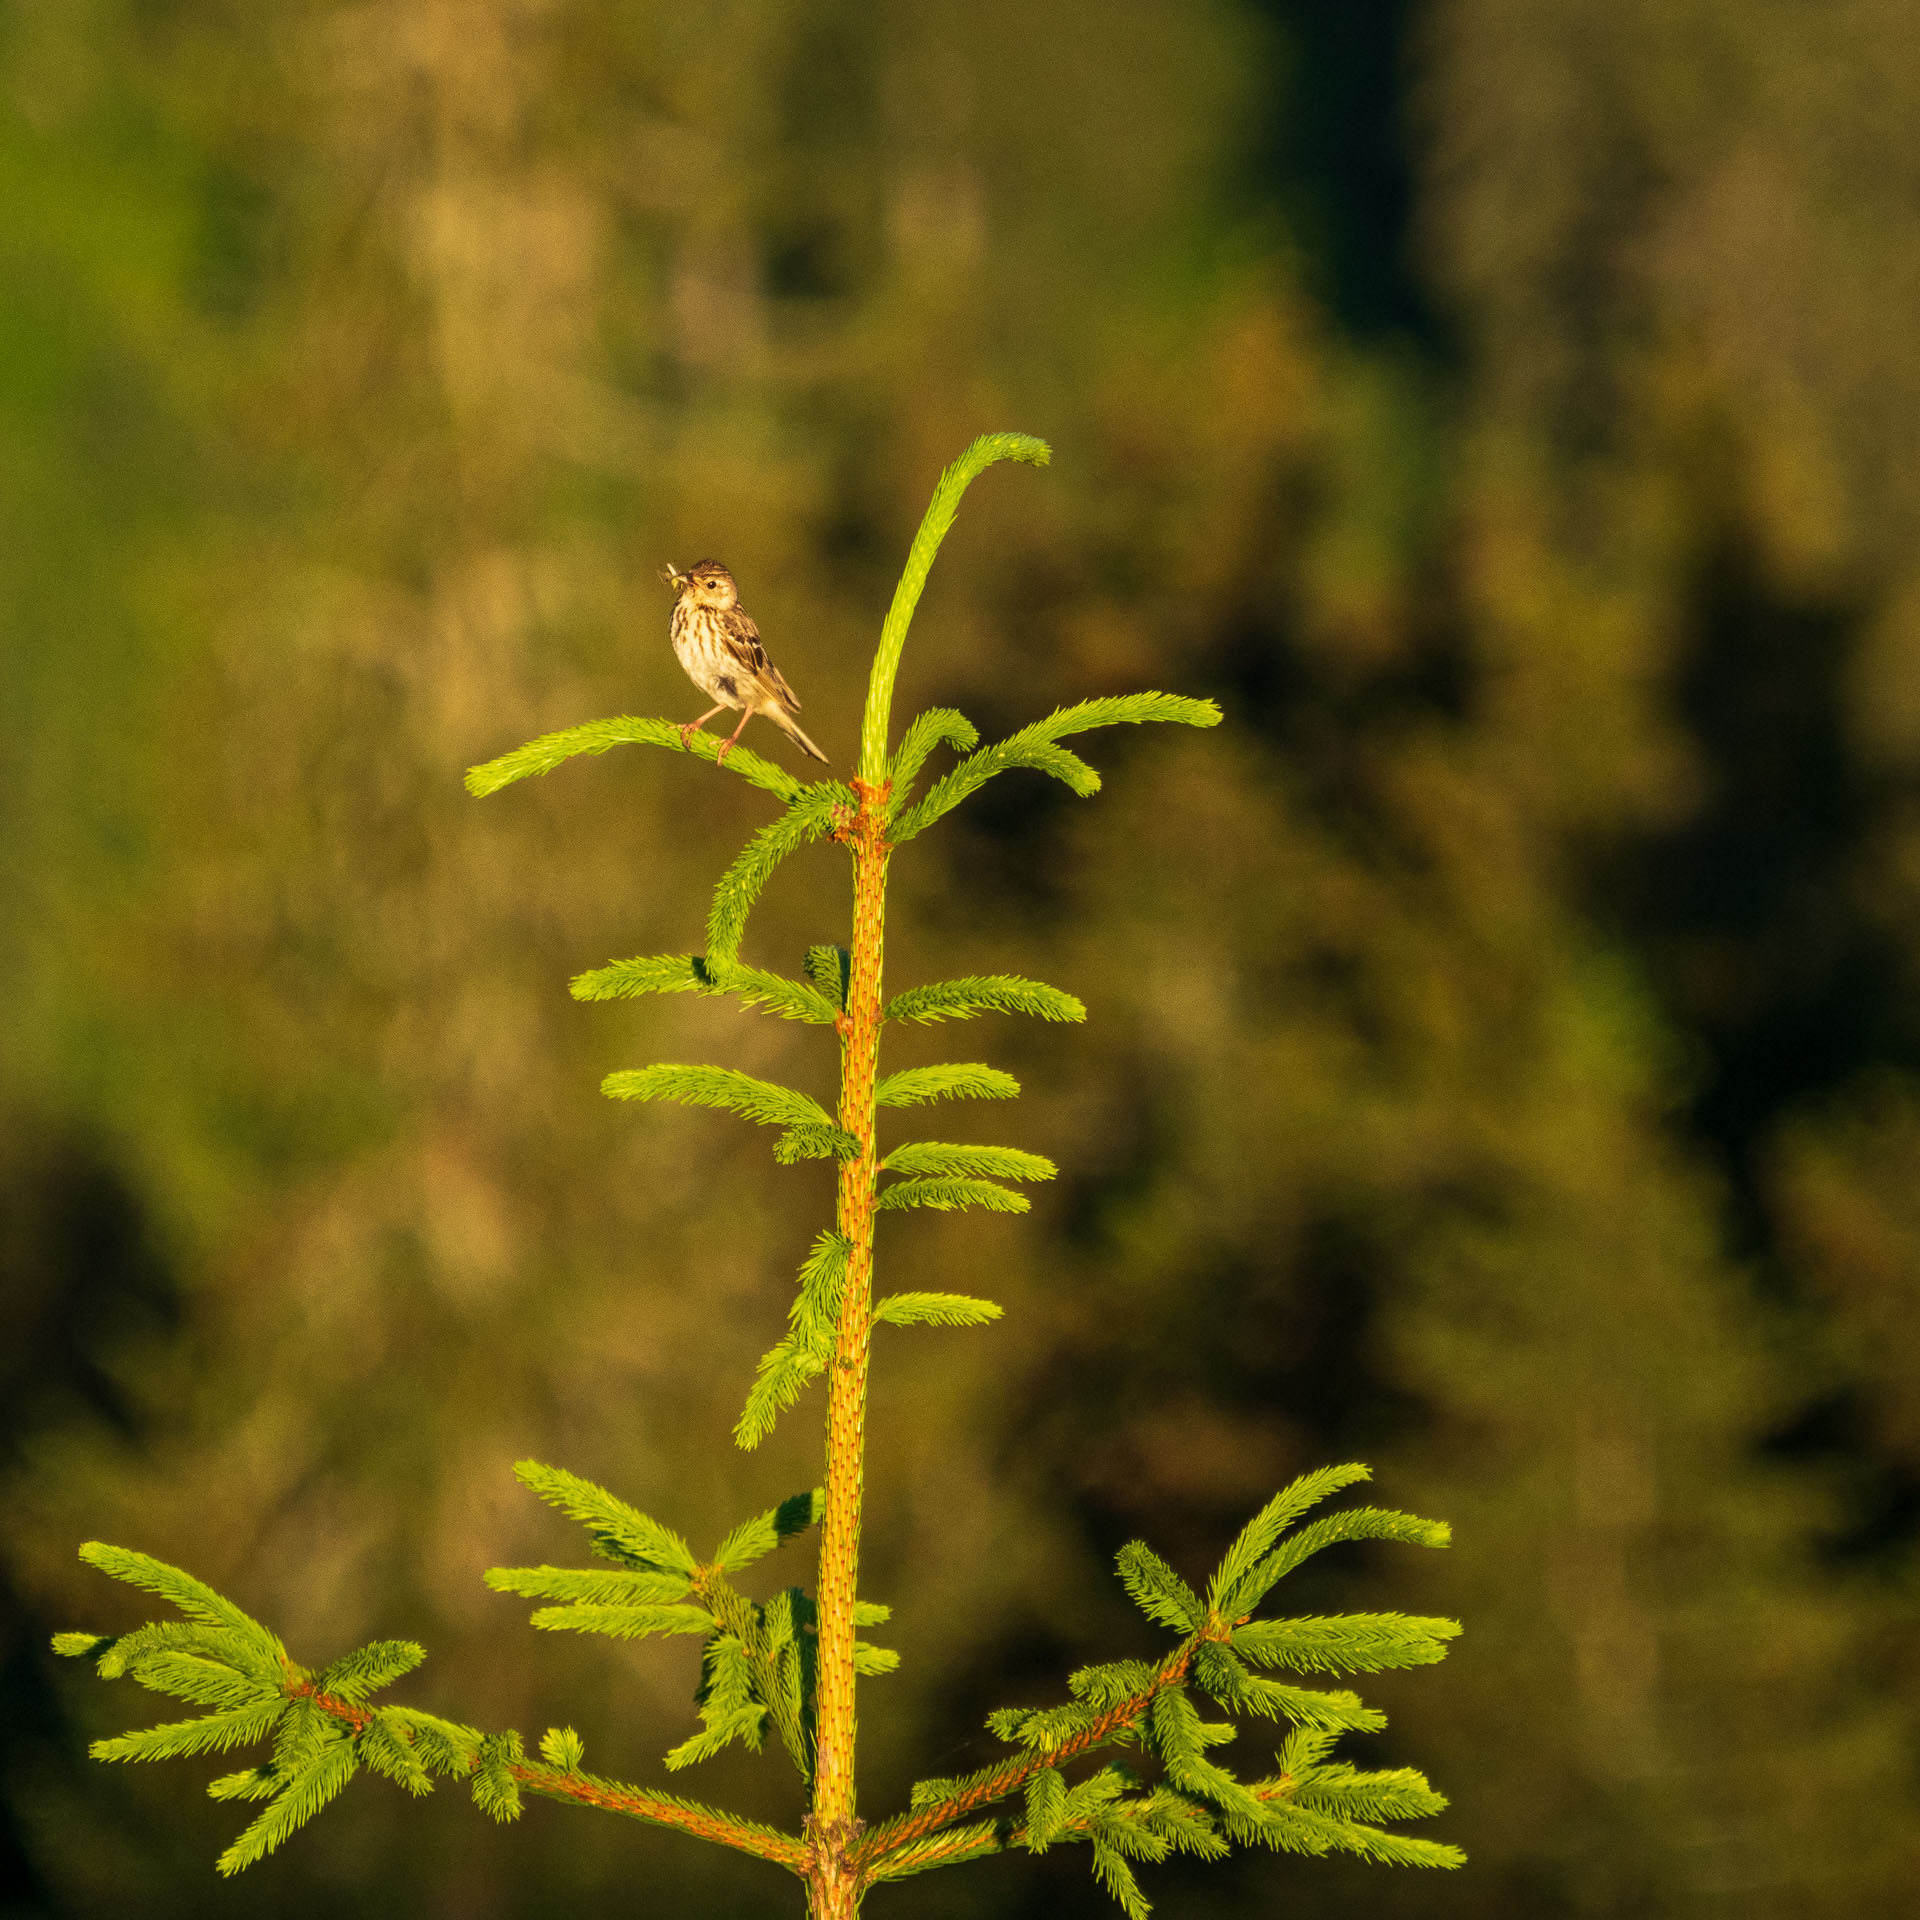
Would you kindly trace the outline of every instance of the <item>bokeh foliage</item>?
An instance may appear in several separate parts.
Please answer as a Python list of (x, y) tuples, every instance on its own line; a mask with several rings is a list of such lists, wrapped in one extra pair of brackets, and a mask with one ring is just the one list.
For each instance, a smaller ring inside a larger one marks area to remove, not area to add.
[[(501, 1838), (447, 1805), (356, 1804), (246, 1884), (212, 1885), (222, 1810), (76, 1759), (113, 1708), (49, 1676), (40, 1622), (93, 1616), (71, 1548), (100, 1534), (192, 1566), (299, 1643), (419, 1634), (446, 1705), (494, 1724), (571, 1717), (599, 1754), (684, 1707), (690, 1670), (535, 1644), (479, 1570), (553, 1549), (506, 1470), (524, 1453), (567, 1458), (690, 1531), (806, 1484), (798, 1426), (744, 1457), (724, 1441), (808, 1231), (725, 1123), (607, 1106), (602, 1072), (699, 1047), (786, 1080), (796, 1034), (699, 999), (581, 1008), (557, 984), (612, 954), (683, 949), (713, 861), (755, 818), (735, 784), (608, 758), (502, 812), (467, 800), (458, 770), (536, 732), (607, 712), (690, 712), (654, 570), (722, 554), (842, 771), (871, 640), (933, 472), (978, 429), (1021, 420), (1057, 447), (1045, 491), (981, 490), (921, 612), (903, 694), (1005, 733), (1081, 691), (1164, 685), (1221, 700), (1227, 728), (1119, 748), (1097, 813), (1010, 778), (969, 828), (901, 859), (893, 944), (905, 976), (1032, 971), (1086, 1001), (1087, 1025), (1010, 1032), (1025, 1145), (1062, 1165), (1026, 1230), (919, 1216), (895, 1235), (916, 1287), (962, 1290), (984, 1260), (1010, 1313), (990, 1334), (900, 1345), (879, 1379), (868, 1576), (899, 1623), (898, 1717), (869, 1716), (867, 1791), (979, 1763), (981, 1709), (1127, 1631), (1103, 1569), (1136, 1532), (1205, 1567), (1249, 1500), (1321, 1458), (1364, 1453), (1393, 1497), (1456, 1524), (1444, 1563), (1354, 1560), (1322, 1577), (1327, 1603), (1462, 1616), (1462, 1651), (1388, 1702), (1395, 1732), (1448, 1782), (1467, 1873), (1405, 1886), (1337, 1866), (1150, 1887), (1165, 1914), (1222, 1915), (1282, 1895), (1303, 1913), (1809, 1915), (1897, 1911), (1915, 1871), (1914, 1537), (1920, 1506), (1920, 1180), (1920, 346), (1920, 87), (1908, 0), (1174, 4), (531, 0), (8, 0), (0, 15), (0, 1062), (8, 1835), (42, 1914), (615, 1911), (642, 1849), (666, 1904), (751, 1913), (763, 1889), (687, 1849), (548, 1811)], [(1077, 1862), (899, 1893), (930, 1913), (1097, 1907)], [(821, 937), (803, 856), (762, 902), (753, 939), (788, 969)], [(974, 1650), (935, 1662), (934, 1621)]]

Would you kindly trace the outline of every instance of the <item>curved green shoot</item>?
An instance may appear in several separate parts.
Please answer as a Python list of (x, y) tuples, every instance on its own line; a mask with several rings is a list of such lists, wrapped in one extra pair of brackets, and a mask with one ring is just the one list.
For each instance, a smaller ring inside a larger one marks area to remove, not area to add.
[(939, 548), (952, 524), (967, 486), (991, 465), (1007, 459), (1043, 467), (1051, 461), (1051, 450), (1045, 441), (1019, 432), (980, 435), (942, 474), (912, 546), (886, 619), (872, 668), (861, 736), (860, 779), (874, 787), (886, 779), (887, 743), (892, 695), (907, 632)]

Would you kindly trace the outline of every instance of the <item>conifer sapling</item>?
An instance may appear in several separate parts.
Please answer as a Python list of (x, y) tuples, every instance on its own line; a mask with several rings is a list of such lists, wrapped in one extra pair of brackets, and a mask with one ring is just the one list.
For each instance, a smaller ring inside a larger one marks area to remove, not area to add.
[[(678, 1534), (589, 1480), (531, 1460), (516, 1468), (525, 1487), (586, 1531), (591, 1566), (494, 1569), (491, 1587), (534, 1601), (533, 1626), (627, 1640), (687, 1634), (702, 1643), (694, 1728), (664, 1756), (676, 1774), (734, 1744), (779, 1748), (800, 1782), (807, 1814), (792, 1831), (586, 1770), (580, 1737), (556, 1727), (529, 1754), (517, 1732), (487, 1732), (420, 1708), (374, 1700), (425, 1658), (412, 1642), (376, 1641), (315, 1670), (296, 1662), (273, 1633), (200, 1581), (145, 1554), (93, 1542), (80, 1549), (87, 1563), (170, 1604), (178, 1616), (117, 1636), (62, 1633), (54, 1646), (204, 1711), (94, 1745), (101, 1760), (153, 1759), (265, 1746), (265, 1757), (211, 1782), (212, 1796), (261, 1805), (216, 1864), (230, 1875), (273, 1850), (366, 1769), (417, 1795), (444, 1779), (463, 1781), (483, 1813), (509, 1821), (530, 1793), (670, 1828), (755, 1856), (800, 1878), (814, 1920), (850, 1920), (872, 1886), (1008, 1850), (1085, 1845), (1093, 1873), (1131, 1920), (1149, 1912), (1135, 1869), (1182, 1851), (1211, 1859), (1243, 1845), (1417, 1866), (1457, 1866), (1458, 1850), (1380, 1824), (1436, 1813), (1445, 1803), (1416, 1771), (1364, 1771), (1331, 1756), (1339, 1737), (1385, 1724), (1353, 1691), (1273, 1677), (1371, 1672), (1438, 1661), (1459, 1629), (1449, 1620), (1382, 1613), (1286, 1619), (1262, 1611), (1278, 1582), (1321, 1547), (1364, 1538), (1442, 1547), (1444, 1525), (1365, 1505), (1305, 1516), (1368, 1473), (1357, 1464), (1319, 1469), (1277, 1493), (1229, 1544), (1203, 1595), (1139, 1541), (1117, 1555), (1123, 1588), (1169, 1641), (1160, 1659), (1087, 1666), (1068, 1676), (1060, 1703), (989, 1716), (1006, 1756), (966, 1777), (921, 1780), (902, 1810), (864, 1821), (855, 1804), (855, 1686), (890, 1672), (898, 1657), (863, 1637), (889, 1610), (858, 1595), (867, 1381), (873, 1325), (977, 1327), (1000, 1316), (995, 1302), (946, 1292), (875, 1290), (876, 1215), (903, 1208), (1027, 1210), (1016, 1184), (1052, 1177), (1051, 1162), (1015, 1148), (879, 1137), (878, 1110), (1018, 1094), (1005, 1071), (964, 1061), (880, 1073), (880, 1039), (888, 1022), (938, 1023), (1006, 1013), (1077, 1022), (1085, 1009), (1065, 991), (1014, 975), (969, 976), (882, 994), (882, 938), (889, 859), (1000, 773), (1032, 769), (1090, 797), (1101, 781), (1065, 740), (1116, 723), (1216, 724), (1212, 703), (1155, 692), (1095, 699), (1055, 712), (988, 747), (957, 711), (921, 713), (889, 754), (891, 696), (908, 627), (937, 551), (969, 483), (995, 461), (1048, 462), (1043, 441), (1002, 433), (979, 438), (941, 477), (887, 616), (872, 669), (856, 778), (805, 783), (747, 749), (654, 717), (599, 720), (538, 739), (468, 773), (476, 796), (623, 743), (653, 746), (719, 764), (781, 803), (719, 880), (700, 953), (634, 957), (580, 975), (571, 990), (582, 1001), (694, 991), (832, 1030), (842, 1066), (837, 1108), (723, 1065), (658, 1064), (607, 1076), (608, 1096), (723, 1108), (772, 1131), (776, 1162), (833, 1161), (837, 1207), (802, 1262), (785, 1332), (761, 1359), (734, 1433), (754, 1448), (818, 1378), (826, 1382), (823, 1484), (731, 1528), (703, 1558)], [(853, 894), (848, 944), (811, 947), (797, 976), (767, 971), (740, 958), (749, 911), (782, 859), (820, 839), (848, 851)], [(755, 1563), (817, 1528), (816, 1581), (755, 1600), (742, 1578)], [(1249, 1720), (1274, 1723), (1273, 1769), (1248, 1779), (1211, 1756)], [(942, 776), (921, 784), (939, 749), (960, 756)]]

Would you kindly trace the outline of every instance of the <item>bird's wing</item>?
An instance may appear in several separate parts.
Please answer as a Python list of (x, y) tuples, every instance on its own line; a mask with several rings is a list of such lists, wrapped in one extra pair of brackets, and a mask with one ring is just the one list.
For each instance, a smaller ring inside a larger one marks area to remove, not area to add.
[(744, 611), (736, 607), (720, 614), (719, 623), (728, 650), (744, 669), (758, 676), (770, 672), (770, 662), (758, 635), (757, 625)]
[(744, 669), (752, 673), (756, 680), (775, 695), (788, 711), (797, 713), (800, 704), (781, 674), (772, 664), (759, 638), (756, 623), (744, 611), (736, 607), (721, 615), (721, 625), (728, 649)]
[(788, 713), (796, 713), (800, 710), (801, 704), (780, 672), (768, 661), (762, 676)]

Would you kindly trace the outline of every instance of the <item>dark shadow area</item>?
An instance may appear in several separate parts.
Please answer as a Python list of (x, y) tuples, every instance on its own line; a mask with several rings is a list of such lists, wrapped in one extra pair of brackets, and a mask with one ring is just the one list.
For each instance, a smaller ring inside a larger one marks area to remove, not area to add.
[[(1875, 1066), (1920, 1067), (1895, 948), (1859, 893), (1859, 855), (1894, 796), (1848, 740), (1845, 702), (1862, 616), (1846, 603), (1792, 598), (1768, 583), (1750, 538), (1730, 524), (1697, 567), (1690, 599), (1692, 633), (1675, 697), (1706, 777), (1706, 800), (1684, 824), (1619, 849), (1598, 864), (1600, 900), (1643, 959), (1666, 1016), (1696, 1040), (1701, 1072), (1681, 1123), (1725, 1175), (1733, 1248), (1773, 1297), (1796, 1302), (1799, 1290), (1768, 1189), (1768, 1155), (1784, 1120), (1815, 1107)], [(1847, 1470), (1850, 1512), (1819, 1544), (1835, 1558), (1898, 1557), (1920, 1539), (1920, 1495), (1907, 1472), (1882, 1456), (1854, 1392), (1841, 1390), (1807, 1406), (1764, 1440), (1773, 1459), (1840, 1462)]]
[(1691, 597), (1691, 640), (1676, 690), (1676, 707), (1704, 767), (1707, 797), (1694, 815), (1676, 828), (1629, 845), (1601, 864), (1601, 899), (1640, 950), (1667, 1014), (1701, 1042), (1705, 1067), (1686, 1116), (1688, 1128), (1723, 1164), (1732, 1187), (1736, 1249), (1780, 1279), (1761, 1166), (1765, 1146), (1784, 1114), (1829, 1095), (1873, 1063), (1920, 1064), (1902, 1021), (1896, 956), (1855, 895), (1857, 857), (1887, 796), (1850, 748), (1842, 710), (1860, 616), (1847, 605), (1793, 600), (1769, 587), (1748, 539), (1731, 527), (1698, 565)]
[(1410, 0), (1254, 0), (1253, 13), (1272, 26), (1281, 60), (1260, 110), (1245, 173), (1248, 193), (1277, 209), (1309, 265), (1308, 283), (1348, 334), (1363, 341), (1398, 335), (1444, 357), (1451, 351), (1447, 331), (1410, 261), (1408, 240), (1417, 188), (1407, 130), (1408, 38), (1417, 10)]
[[(147, 1220), (132, 1190), (107, 1155), (94, 1144), (24, 1119), (0, 1132), (0, 1458), (11, 1468), (39, 1434), (54, 1425), (97, 1424), (131, 1446), (140, 1443), (149, 1416), (121, 1381), (114, 1360), (131, 1343), (165, 1337), (181, 1325), (176, 1285), (154, 1249)], [(59, 1700), (47, 1638), (61, 1624), (40, 1619), (20, 1590), (17, 1572), (0, 1552), (0, 1769), (15, 1777), (76, 1777), (92, 1768)], [(0, 1796), (0, 1910), (12, 1920), (54, 1920), (63, 1911), (37, 1876), (18, 1814), (18, 1795)]]

